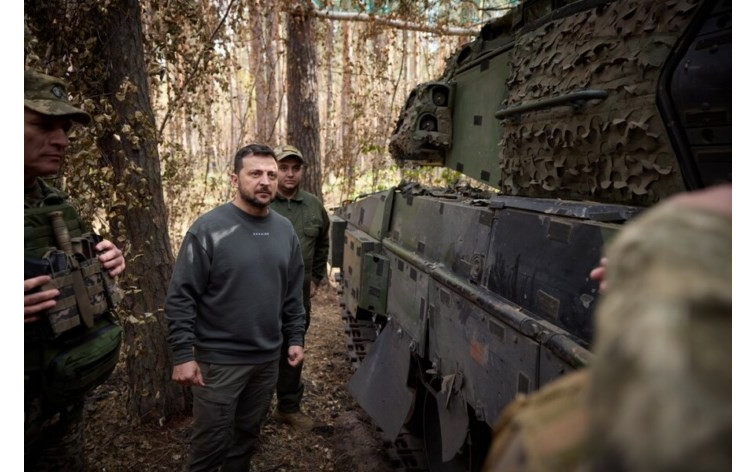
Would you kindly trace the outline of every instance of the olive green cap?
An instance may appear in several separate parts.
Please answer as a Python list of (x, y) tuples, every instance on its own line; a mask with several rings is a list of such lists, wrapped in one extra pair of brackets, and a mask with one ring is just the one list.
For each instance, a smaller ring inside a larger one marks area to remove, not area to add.
[(66, 116), (73, 120), (87, 125), (91, 119), (90, 115), (82, 110), (75, 107), (70, 104), (66, 90), (66, 82), (58, 78), (30, 70), (25, 70), (24, 83), (24, 106), (29, 109), (44, 115), (53, 116)]
[(305, 160), (301, 152), (295, 147), (291, 145), (285, 145), (280, 148), (276, 149), (276, 160), (279, 161), (287, 157), (292, 156), (296, 157), (300, 159), (302, 163), (305, 163)]

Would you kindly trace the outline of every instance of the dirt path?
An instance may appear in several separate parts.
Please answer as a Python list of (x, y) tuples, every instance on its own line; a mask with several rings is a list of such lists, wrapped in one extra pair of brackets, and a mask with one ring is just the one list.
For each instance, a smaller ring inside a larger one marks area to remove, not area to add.
[[(270, 418), (264, 426), (260, 448), (253, 460), (253, 471), (337, 471), (378, 472), (390, 470), (389, 462), (384, 452), (381, 441), (366, 415), (353, 401), (345, 386), (352, 373), (345, 357), (345, 339), (335, 287), (323, 287), (313, 301), (313, 315), (308, 335), (304, 373), (305, 393), (303, 409), (317, 423), (313, 431), (299, 432)], [(88, 471), (177, 471), (183, 469), (187, 457), (191, 427), (191, 417), (175, 421), (163, 427), (151, 426), (139, 426), (126, 417), (124, 375), (116, 371), (111, 380), (93, 392), (87, 405), (88, 420), (85, 439)]]

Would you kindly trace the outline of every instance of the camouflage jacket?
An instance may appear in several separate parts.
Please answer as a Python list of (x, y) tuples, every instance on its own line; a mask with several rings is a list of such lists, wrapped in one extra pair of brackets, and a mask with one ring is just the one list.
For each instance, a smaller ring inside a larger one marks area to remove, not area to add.
[[(308, 288), (311, 280), (318, 284), (325, 277), (329, 246), (329, 220), (328, 215), (322, 203), (311, 193), (299, 189), (290, 200), (278, 194), (269, 207), (289, 219), (293, 225), (299, 239), (305, 266), (305, 276), (304, 287)], [(304, 293), (310, 293), (307, 288)]]

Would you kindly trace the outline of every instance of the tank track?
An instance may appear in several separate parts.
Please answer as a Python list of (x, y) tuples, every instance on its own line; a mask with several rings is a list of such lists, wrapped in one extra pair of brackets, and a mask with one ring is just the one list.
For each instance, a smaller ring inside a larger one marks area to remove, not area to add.
[(347, 347), (347, 358), (354, 372), (364, 359), (377, 336), (374, 324), (369, 321), (356, 320), (346, 308), (342, 307), (341, 317), (345, 324), (344, 331), (347, 337), (346, 345)]
[[(353, 372), (357, 370), (377, 338), (376, 326), (374, 322), (369, 320), (359, 320), (347, 309), (343, 299), (343, 282), (339, 273), (335, 278), (339, 284), (338, 292), (340, 300), (341, 317), (344, 323), (344, 330), (346, 337), (346, 359), (349, 363)], [(383, 445), (390, 460), (392, 471), (409, 472), (428, 472), (422, 439), (403, 427), (396, 439), (392, 441), (384, 437)], [(376, 428), (380, 435), (384, 436), (383, 430)]]
[(394, 441), (384, 441), (384, 445), (390, 460), (391, 464), (393, 470), (405, 472), (428, 472), (425, 454), (423, 447), (422, 439), (403, 428), (397, 437)]

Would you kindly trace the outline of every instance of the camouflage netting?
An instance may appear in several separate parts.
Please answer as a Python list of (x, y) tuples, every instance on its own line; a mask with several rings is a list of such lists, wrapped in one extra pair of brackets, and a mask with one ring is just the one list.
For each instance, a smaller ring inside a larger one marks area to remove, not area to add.
[(549, 23), (519, 36), (512, 59), (513, 73), (508, 83), (510, 94), (504, 105), (508, 107), (559, 96), (581, 89), (606, 90), (610, 96), (601, 102), (592, 101), (579, 113), (566, 106), (524, 113), (519, 120), (504, 120), (500, 156), (503, 191), (508, 194), (593, 200), (649, 205), (670, 194), (685, 190), (677, 162), (655, 104), (657, 85), (663, 64), (693, 15), (697, 2), (693, 0), (670, 2), (645, 0), (616, 2)]
[[(451, 144), (452, 128), (452, 122), (451, 109), (448, 105), (449, 98), (448, 94), (444, 106), (439, 106), (434, 103), (433, 97), (434, 87), (446, 87), (444, 83), (434, 82), (429, 82), (418, 85), (414, 88), (401, 112), (396, 128), (391, 137), (389, 148), (392, 155), (399, 160), (416, 160), (428, 165), (439, 165), (443, 163), (443, 156), (442, 151), (448, 150)], [(432, 116), (435, 120), (435, 125), (429, 129), (417, 129), (421, 120), (424, 115)]]

